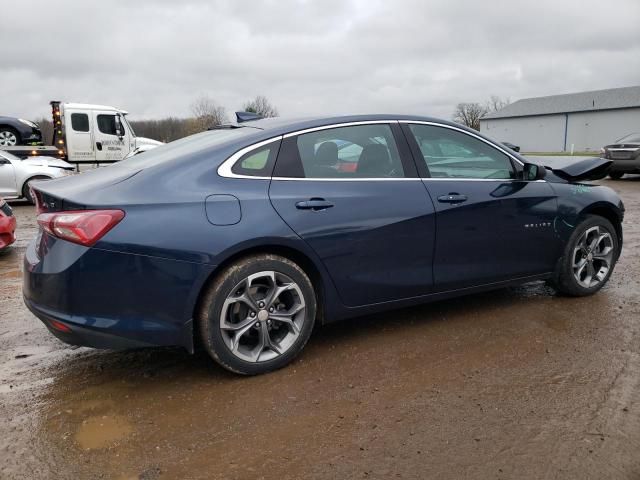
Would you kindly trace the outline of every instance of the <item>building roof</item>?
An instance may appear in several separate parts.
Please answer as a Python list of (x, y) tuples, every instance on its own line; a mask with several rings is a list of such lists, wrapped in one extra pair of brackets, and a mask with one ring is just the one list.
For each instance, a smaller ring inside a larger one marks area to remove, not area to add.
[(566, 94), (522, 99), (510, 104), (498, 111), (487, 114), (482, 119), (492, 119), (566, 113), (640, 107), (640, 86), (626, 87)]

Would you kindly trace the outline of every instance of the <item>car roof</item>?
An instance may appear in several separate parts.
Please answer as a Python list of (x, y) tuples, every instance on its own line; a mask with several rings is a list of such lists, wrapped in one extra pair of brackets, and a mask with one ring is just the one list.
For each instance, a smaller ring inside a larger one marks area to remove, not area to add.
[(376, 121), (396, 121), (401, 120), (433, 122), (453, 126), (467, 130), (470, 130), (465, 126), (448, 121), (432, 117), (412, 115), (390, 114), (365, 114), (361, 115), (353, 115), (306, 117), (277, 117), (255, 120), (234, 124), (239, 127), (248, 127), (262, 130), (270, 133), (276, 135), (312, 128), (343, 123), (365, 122)]

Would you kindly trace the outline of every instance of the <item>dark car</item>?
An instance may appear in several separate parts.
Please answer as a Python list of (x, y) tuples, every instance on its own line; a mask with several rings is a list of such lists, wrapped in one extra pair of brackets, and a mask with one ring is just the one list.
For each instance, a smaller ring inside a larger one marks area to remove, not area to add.
[[(241, 374), (258, 374), (284, 366), (302, 350), (316, 324), (536, 280), (549, 280), (564, 294), (580, 296), (596, 293), (609, 279), (622, 247), (623, 205), (616, 193), (607, 187), (573, 182), (603, 172), (610, 162), (596, 157), (557, 171), (547, 171), (475, 131), (449, 122), (425, 117), (371, 115), (304, 120), (264, 119), (205, 132), (158, 148), (112, 166), (73, 177), (34, 184), (41, 230), (25, 252), (24, 295), (26, 304), (57, 337), (69, 343), (103, 348), (178, 345), (192, 351), (198, 342), (225, 368)], [(340, 155), (352, 143), (348, 160), (355, 168), (341, 168)]]
[(614, 144), (607, 145), (601, 149), (601, 153), (604, 157), (613, 161), (612, 165), (609, 172), (609, 176), (613, 179), (621, 179), (625, 173), (633, 173), (640, 174), (640, 133), (633, 133), (616, 140)]
[(8, 147), (22, 145), (42, 143), (42, 134), (39, 126), (35, 123), (28, 120), (12, 117), (0, 116), (0, 147)]
[(501, 142), (502, 144), (506, 146), (512, 150), (516, 152), (520, 152), (520, 147), (509, 142)]

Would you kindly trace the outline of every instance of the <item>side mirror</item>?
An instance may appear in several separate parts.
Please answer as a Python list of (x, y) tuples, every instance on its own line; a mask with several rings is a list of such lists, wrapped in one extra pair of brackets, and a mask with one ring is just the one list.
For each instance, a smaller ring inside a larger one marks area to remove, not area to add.
[(530, 163), (526, 163), (523, 168), (522, 176), (523, 180), (527, 181), (531, 181), (540, 180), (544, 179), (546, 175), (546, 171), (545, 167), (538, 165)]
[(123, 129), (121, 121), (120, 116), (121, 115), (117, 114), (115, 116), (115, 128), (116, 134), (119, 138), (121, 141), (123, 137)]

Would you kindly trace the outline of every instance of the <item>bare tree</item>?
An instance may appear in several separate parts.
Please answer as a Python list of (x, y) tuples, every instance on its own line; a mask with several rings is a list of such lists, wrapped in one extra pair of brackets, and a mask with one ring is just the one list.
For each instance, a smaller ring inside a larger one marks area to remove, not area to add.
[(455, 111), (453, 115), (453, 120), (456, 122), (477, 130), (480, 130), (480, 118), (487, 113), (487, 107), (475, 102), (473, 103), (459, 103), (456, 107)]
[(265, 96), (259, 95), (254, 99), (245, 103), (243, 106), (243, 111), (255, 113), (265, 118), (270, 117), (277, 117), (278, 113), (277, 108), (273, 105), (270, 102)]
[(219, 106), (210, 96), (202, 95), (191, 104), (191, 110), (194, 117), (192, 124), (193, 133), (204, 131), (210, 128), (223, 124), (227, 119), (225, 107)]
[(494, 112), (500, 110), (505, 107), (511, 103), (509, 97), (502, 98), (498, 96), (492, 95), (487, 102), (486, 107), (488, 112)]

